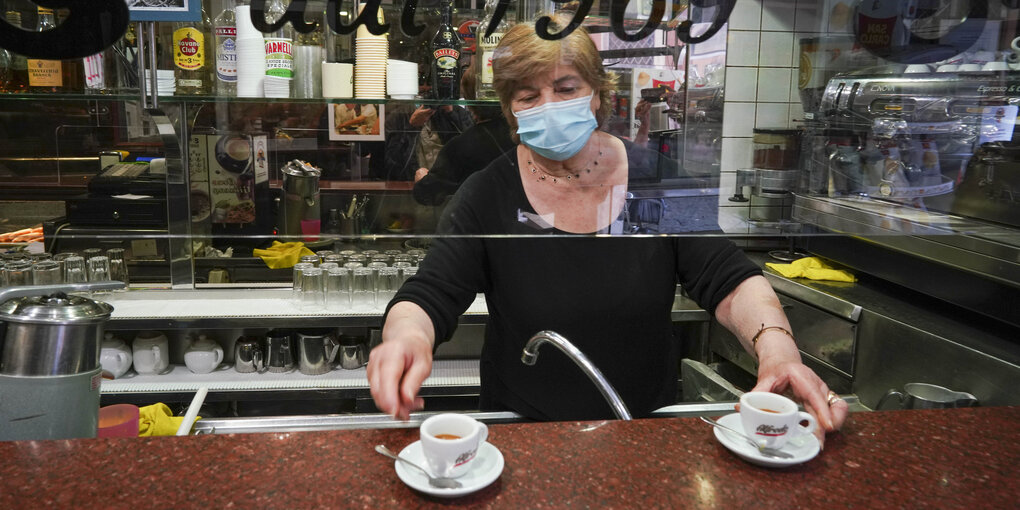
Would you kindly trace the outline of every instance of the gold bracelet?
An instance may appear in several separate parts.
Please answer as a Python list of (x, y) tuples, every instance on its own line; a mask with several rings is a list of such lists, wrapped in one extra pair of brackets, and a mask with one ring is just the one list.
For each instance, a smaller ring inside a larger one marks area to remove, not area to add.
[(796, 342), (794, 335), (788, 330), (782, 327), (778, 326), (770, 326), (766, 327), (763, 322), (760, 329), (754, 336), (751, 341), (752, 341), (752, 349), (754, 349), (759, 338), (765, 331), (772, 330), (776, 330), (784, 333)]

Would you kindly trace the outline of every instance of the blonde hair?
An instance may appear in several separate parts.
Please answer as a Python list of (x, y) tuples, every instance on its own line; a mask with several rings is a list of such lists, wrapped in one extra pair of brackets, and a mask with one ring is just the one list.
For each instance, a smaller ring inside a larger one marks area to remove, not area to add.
[[(595, 115), (600, 128), (612, 112), (611, 100), (614, 77), (605, 71), (596, 46), (585, 29), (581, 26), (561, 40), (546, 40), (538, 37), (533, 23), (523, 23), (512, 26), (504, 35), (493, 55), (493, 86), (499, 97), (504, 116), (510, 126), (513, 140), (519, 144), (516, 119), (511, 109), (512, 96), (522, 84), (536, 75), (553, 70), (557, 65), (571, 65), (575, 67), (583, 80), (597, 91), (601, 104)], [(561, 29), (567, 24), (555, 19), (550, 25), (551, 30)]]

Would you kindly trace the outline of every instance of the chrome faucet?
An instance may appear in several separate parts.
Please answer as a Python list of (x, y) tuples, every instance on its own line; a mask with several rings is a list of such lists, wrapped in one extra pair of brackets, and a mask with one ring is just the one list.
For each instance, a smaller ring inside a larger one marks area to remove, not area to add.
[(632, 420), (631, 415), (619, 395), (599, 370), (583, 353), (564, 337), (552, 331), (546, 330), (538, 333), (531, 337), (524, 347), (521, 360), (525, 365), (533, 366), (537, 360), (539, 347), (544, 343), (550, 343), (558, 348), (576, 363), (589, 377), (598, 388), (612, 408), (617, 418), (624, 420)]

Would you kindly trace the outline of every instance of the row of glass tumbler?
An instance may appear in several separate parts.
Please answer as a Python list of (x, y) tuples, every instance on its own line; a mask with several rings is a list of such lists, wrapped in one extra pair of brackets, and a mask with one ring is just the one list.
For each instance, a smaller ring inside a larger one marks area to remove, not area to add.
[(384, 252), (367, 250), (360, 252), (323, 253), (302, 257), (302, 261), (294, 266), (293, 287), (293, 298), (300, 303), (301, 307), (309, 310), (354, 311), (373, 312), (385, 306), (405, 280), (417, 272), (417, 264), (426, 253), (421, 250), (410, 250), (406, 253), (396, 250)]
[(97, 248), (85, 249), (82, 255), (75, 253), (61, 253), (51, 257), (46, 254), (37, 254), (31, 257), (17, 258), (5, 258), (0, 264), (2, 268), (2, 279), (0, 283), (4, 286), (49, 285), (82, 283), (98, 281), (117, 280), (128, 283), (128, 272), (123, 248), (107, 249), (104, 255), (102, 250)]

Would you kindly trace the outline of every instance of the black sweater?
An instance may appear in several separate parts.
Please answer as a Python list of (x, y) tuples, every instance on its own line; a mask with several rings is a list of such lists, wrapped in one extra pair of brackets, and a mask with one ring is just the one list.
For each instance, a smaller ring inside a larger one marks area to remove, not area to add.
[[(434, 323), (437, 343), (448, 339), (456, 328), (458, 318), (480, 292), (485, 294), (489, 317), (480, 363), (482, 409), (509, 409), (538, 420), (600, 419), (614, 416), (610, 407), (586, 375), (555, 347), (545, 345), (534, 367), (520, 362), (522, 347), (532, 335), (544, 329), (562, 334), (590, 358), (622, 396), (632, 414), (638, 417), (676, 401), (678, 350), (672, 335), (671, 310), (678, 283), (710, 313), (743, 280), (761, 272), (727, 238), (715, 236), (685, 237), (602, 237), (569, 235), (555, 229), (538, 227), (526, 217), (535, 213), (526, 197), (517, 169), (516, 150), (511, 150), (466, 181), (445, 211), (439, 230), (445, 235), (436, 239), (416, 276), (408, 280), (391, 302), (411, 301), (422, 307)], [(644, 170), (635, 166), (634, 145), (627, 144), (632, 176)], [(513, 233), (515, 237), (492, 236)]]

